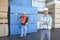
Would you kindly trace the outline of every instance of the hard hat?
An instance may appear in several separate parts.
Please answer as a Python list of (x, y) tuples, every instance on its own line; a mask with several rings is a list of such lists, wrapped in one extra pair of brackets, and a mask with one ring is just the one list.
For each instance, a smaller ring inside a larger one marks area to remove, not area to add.
[(26, 14), (26, 12), (23, 12), (23, 14)]
[(48, 12), (48, 8), (44, 8), (44, 12), (45, 11), (47, 10)]

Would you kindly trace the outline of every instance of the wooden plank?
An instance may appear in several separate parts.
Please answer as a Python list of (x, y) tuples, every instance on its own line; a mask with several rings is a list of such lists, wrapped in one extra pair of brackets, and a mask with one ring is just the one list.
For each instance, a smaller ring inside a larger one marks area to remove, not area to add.
[(8, 0), (0, 0), (0, 2), (4, 1), (2, 2), (8, 2)]
[(0, 0), (0, 11), (8, 11), (8, 2), (1, 2)]
[(8, 12), (8, 8), (0, 8), (0, 12), (3, 11), (4, 11)]
[(60, 24), (55, 24), (55, 28), (60, 28)]
[(8, 24), (0, 24), (0, 37), (4, 36), (8, 36)]
[(3, 36), (8, 36), (9, 31), (8, 30), (8, 24), (4, 24), (5, 31), (5, 35)]
[(3, 8), (1, 9), (5, 8), (8, 8), (8, 5), (0, 5), (0, 9)]
[(60, 8), (60, 4), (56, 4), (55, 7), (56, 8)]
[(1, 3), (0, 8), (6, 8), (7, 7), (8, 9), (8, 5), (7, 4), (3, 4), (3, 6)]
[(8, 14), (6, 13), (0, 13), (0, 18), (7, 18)]
[(60, 18), (60, 14), (55, 14), (55, 18)]
[(0, 5), (8, 5), (8, 2), (2, 1), (0, 1)]
[(0, 25), (0, 37), (4, 36), (4, 26), (2, 25)]
[(60, 9), (58, 8), (56, 8), (55, 11), (55, 13), (60, 13)]
[(0, 19), (0, 24), (7, 23), (8, 23), (8, 19)]
[(55, 23), (60, 23), (60, 19), (55, 19)]

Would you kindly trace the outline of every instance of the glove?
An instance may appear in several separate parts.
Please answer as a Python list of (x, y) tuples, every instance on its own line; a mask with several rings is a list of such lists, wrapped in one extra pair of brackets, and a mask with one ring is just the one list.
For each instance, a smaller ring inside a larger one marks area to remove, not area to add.
[(25, 24), (28, 25), (28, 23)]

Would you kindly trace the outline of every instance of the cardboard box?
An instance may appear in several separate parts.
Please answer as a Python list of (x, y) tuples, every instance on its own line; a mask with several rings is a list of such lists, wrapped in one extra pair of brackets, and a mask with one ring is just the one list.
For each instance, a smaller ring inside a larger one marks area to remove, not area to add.
[(8, 36), (8, 24), (0, 24), (0, 37), (4, 36)]
[(7, 18), (8, 14), (6, 13), (0, 13), (0, 18)]

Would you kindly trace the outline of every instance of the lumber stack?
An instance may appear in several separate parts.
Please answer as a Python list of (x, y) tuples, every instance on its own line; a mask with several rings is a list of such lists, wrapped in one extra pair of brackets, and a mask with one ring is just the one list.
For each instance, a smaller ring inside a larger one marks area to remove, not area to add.
[(3, 36), (7, 36), (8, 34), (8, 0), (0, 0), (0, 37)]

